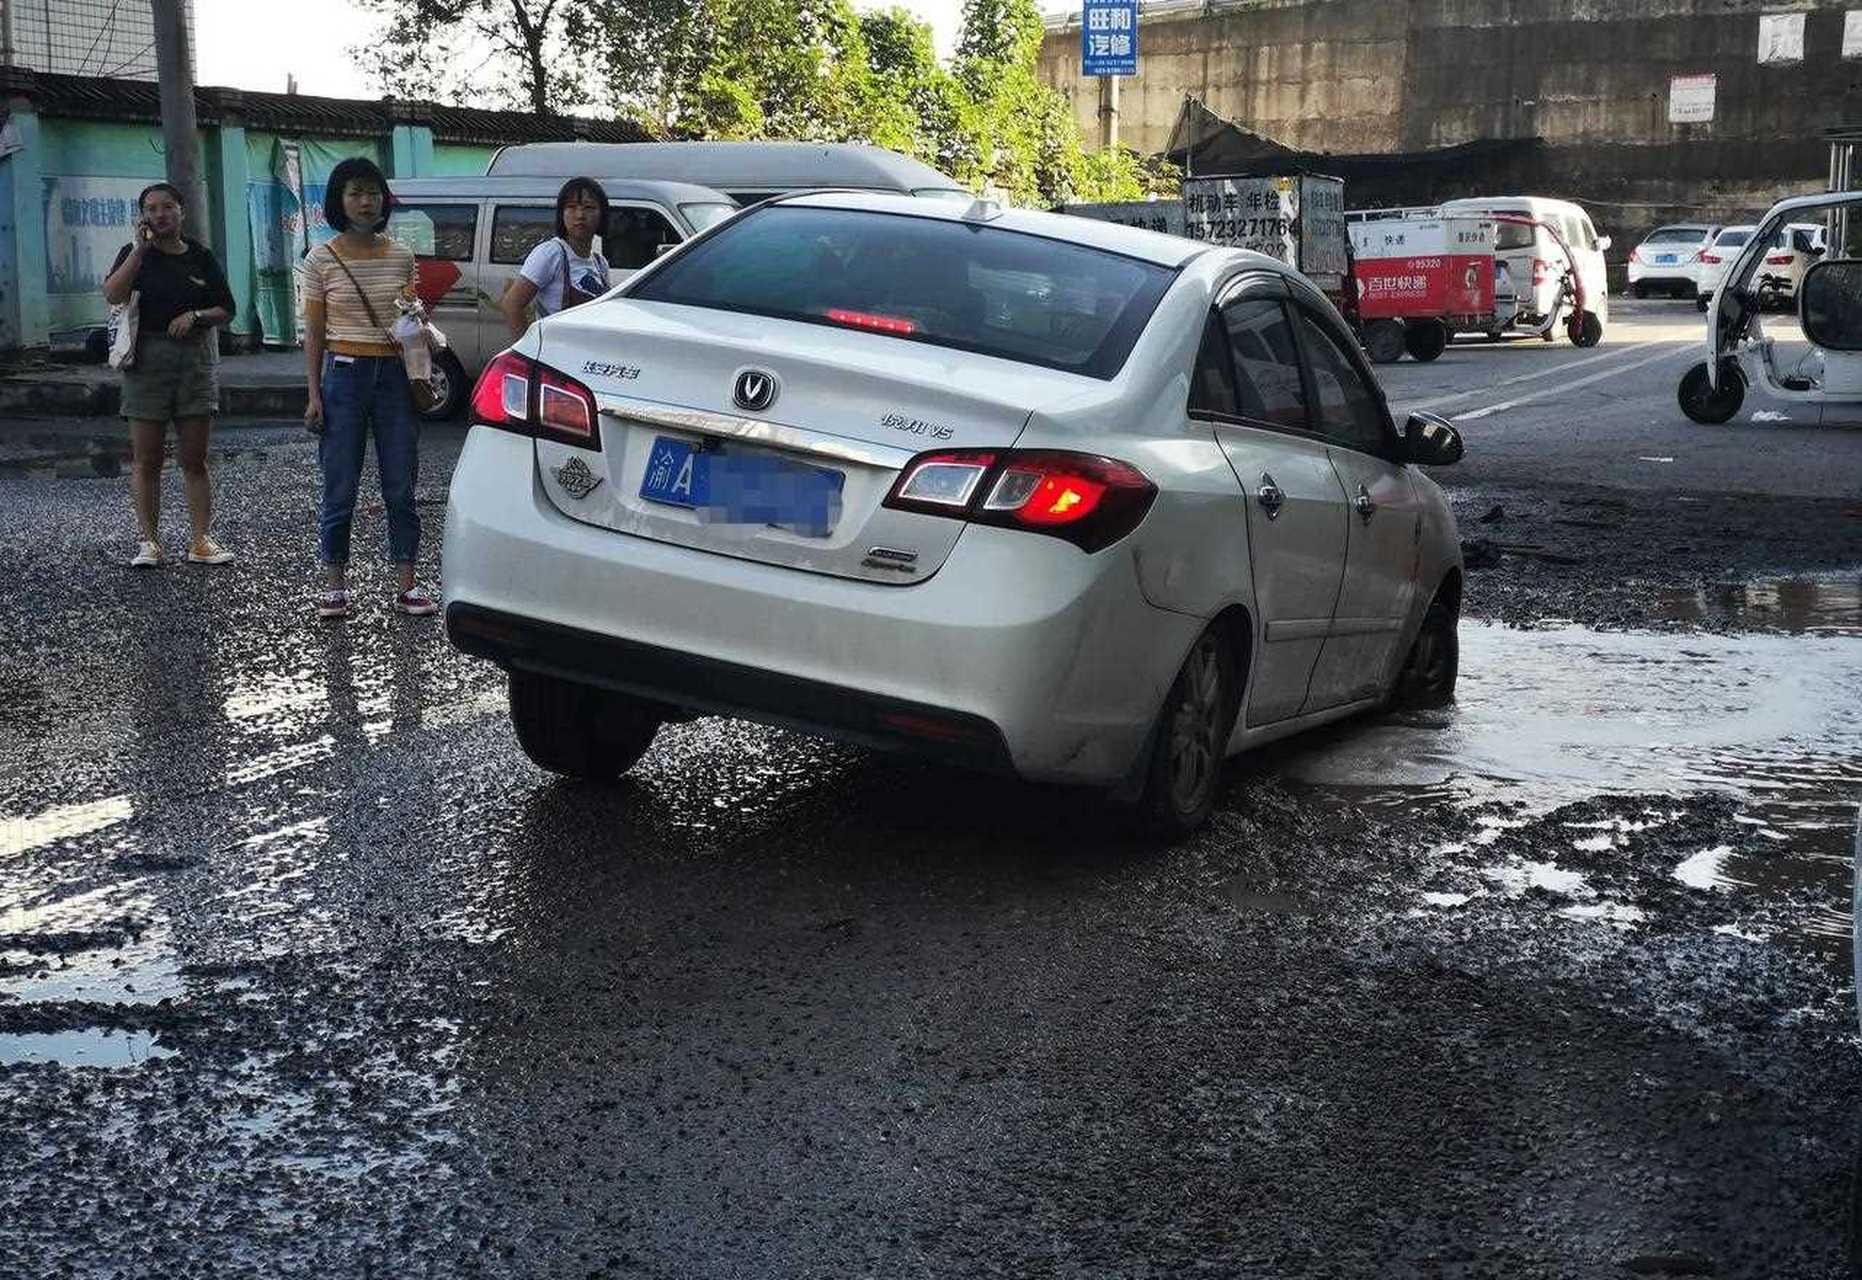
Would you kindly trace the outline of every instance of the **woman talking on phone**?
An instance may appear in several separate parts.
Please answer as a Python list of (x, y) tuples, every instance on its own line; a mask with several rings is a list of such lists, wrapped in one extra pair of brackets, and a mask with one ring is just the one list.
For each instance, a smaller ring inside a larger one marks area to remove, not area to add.
[(213, 491), (205, 460), (213, 415), (218, 409), (217, 368), (211, 330), (232, 318), (236, 307), (220, 266), (208, 248), (182, 235), (183, 203), (177, 187), (159, 181), (140, 192), (135, 241), (122, 249), (103, 285), (106, 302), (119, 306), (138, 293), (136, 349), (133, 362), (123, 370), (121, 415), (129, 421), (133, 456), (131, 487), (141, 540), (132, 567), (155, 567), (167, 559), (158, 534), (165, 427), (172, 421), (177, 439), (177, 460), (185, 481), (193, 533), (184, 558), (195, 564), (226, 564), (235, 558), (212, 538)]

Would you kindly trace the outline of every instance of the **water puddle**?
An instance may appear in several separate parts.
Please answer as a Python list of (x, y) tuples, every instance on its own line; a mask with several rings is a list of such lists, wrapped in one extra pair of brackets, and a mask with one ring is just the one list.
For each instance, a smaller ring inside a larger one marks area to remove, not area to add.
[(117, 1069), (138, 1066), (147, 1061), (175, 1056), (179, 1051), (161, 1045), (154, 1032), (88, 1029), (42, 1033), (0, 1034), (0, 1065), (55, 1064), (67, 1067), (86, 1067)]
[[(1481, 805), (1470, 836), (1440, 848), (1443, 855), (1473, 853), (1559, 806), (1600, 795), (1723, 793), (1736, 799), (1739, 825), (1764, 842), (1761, 853), (1716, 847), (1678, 856), (1672, 873), (1690, 887), (1809, 894), (1824, 905), (1801, 923), (1808, 934), (1847, 937), (1854, 826), (1862, 794), (1862, 629), (1857, 613), (1857, 580), (1760, 585), (1743, 590), (1742, 604), (1769, 606), (1789, 635), (1601, 633), (1565, 624), (1528, 631), (1464, 622), (1458, 702), (1443, 711), (1394, 715), (1296, 744), (1278, 766), (1283, 775), (1361, 805), (1398, 808)], [(1581, 880), (1553, 865), (1515, 862), (1485, 869), (1487, 892), (1510, 895), (1537, 889), (1574, 901), (1567, 913), (1625, 921), (1620, 905), (1590, 900)], [(1638, 809), (1599, 821), (1567, 824), (1571, 851), (1585, 866), (1680, 813)], [(1425, 901), (1429, 910), (1453, 909), (1469, 897), (1440, 893)]]
[(1651, 615), (1661, 621), (1714, 625), (1734, 625), (1746, 630), (1862, 637), (1862, 574), (1851, 573), (1842, 575), (1720, 583), (1693, 589), (1671, 590), (1658, 594)]

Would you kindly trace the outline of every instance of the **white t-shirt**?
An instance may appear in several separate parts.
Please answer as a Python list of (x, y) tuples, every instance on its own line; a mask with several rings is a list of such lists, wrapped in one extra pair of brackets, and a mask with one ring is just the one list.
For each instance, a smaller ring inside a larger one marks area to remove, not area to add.
[(592, 249), (588, 257), (576, 256), (562, 237), (552, 237), (541, 242), (532, 249), (522, 264), (519, 274), (537, 288), (535, 303), (539, 317), (563, 310), (563, 263), (567, 260), (569, 281), (585, 294), (596, 295), (606, 292), (611, 285), (609, 265), (601, 253)]

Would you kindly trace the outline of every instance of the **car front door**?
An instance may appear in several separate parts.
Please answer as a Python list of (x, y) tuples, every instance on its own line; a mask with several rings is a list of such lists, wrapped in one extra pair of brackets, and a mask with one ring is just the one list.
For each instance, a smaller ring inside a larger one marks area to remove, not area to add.
[(1325, 438), (1327, 455), (1348, 503), (1348, 544), (1342, 583), (1323, 646), (1314, 669), (1305, 711), (1314, 712), (1382, 696), (1395, 677), (1399, 643), (1414, 599), (1420, 564), (1422, 503), (1408, 468), (1399, 460), (1402, 449), (1381, 394), (1346, 332), (1318, 307), (1296, 299), (1292, 307), (1305, 368), (1314, 428)]
[(1246, 496), (1248, 546), (1259, 642), (1242, 723), (1253, 728), (1299, 714), (1328, 630), (1344, 569), (1348, 535), (1345, 496), (1325, 442), (1309, 430), (1307, 396), (1284, 286), (1274, 274), (1244, 276), (1221, 297), (1208, 322), (1191, 403), (1192, 417), (1209, 423)]

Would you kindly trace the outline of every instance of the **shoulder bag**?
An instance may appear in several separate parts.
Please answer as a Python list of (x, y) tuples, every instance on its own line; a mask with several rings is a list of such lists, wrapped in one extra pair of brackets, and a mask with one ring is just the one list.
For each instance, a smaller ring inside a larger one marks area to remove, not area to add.
[(139, 290), (132, 290), (126, 302), (112, 307), (107, 322), (109, 342), (107, 361), (108, 367), (119, 370), (126, 370), (134, 366), (139, 332)]
[[(326, 246), (355, 289), (373, 326), (387, 333), (391, 342), (401, 354), (405, 365), (418, 365), (422, 370), (430, 369), (431, 348), (411, 354), (402, 338), (393, 329), (383, 325), (354, 274), (335, 249), (333, 243), (326, 241)], [(412, 402), (415, 410), (423, 414), (432, 410), (438, 403), (429, 375), (415, 376), (410, 372), (409, 384)], [(423, 330), (417, 341), (430, 342)], [(418, 360), (410, 359), (410, 355), (418, 355)]]

